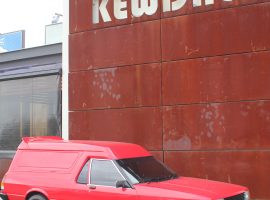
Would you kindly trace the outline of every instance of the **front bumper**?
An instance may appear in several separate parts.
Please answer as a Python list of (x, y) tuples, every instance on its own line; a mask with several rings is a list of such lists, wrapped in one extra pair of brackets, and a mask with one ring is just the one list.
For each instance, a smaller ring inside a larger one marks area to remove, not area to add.
[(8, 196), (2, 193), (0, 193), (0, 200), (8, 200)]

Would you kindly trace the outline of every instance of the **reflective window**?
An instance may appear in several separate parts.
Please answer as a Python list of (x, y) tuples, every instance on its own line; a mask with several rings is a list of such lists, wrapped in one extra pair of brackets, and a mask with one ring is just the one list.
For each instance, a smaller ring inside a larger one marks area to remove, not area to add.
[(146, 182), (157, 182), (164, 181), (177, 178), (178, 177), (176, 173), (171, 170), (162, 163), (157, 160), (154, 157), (150, 156), (148, 157), (144, 157), (132, 158), (117, 160), (116, 161), (123, 170), (125, 174), (129, 177), (130, 181), (134, 184)]
[(116, 186), (116, 182), (120, 180), (125, 180), (119, 172), (115, 166), (112, 161), (108, 160), (93, 160), (91, 166), (91, 168), (90, 183), (96, 185), (112, 186), (114, 187)]
[(15, 150), (21, 141), (21, 138), (27, 136), (42, 136), (53, 135), (60, 136), (61, 124), (61, 89), (60, 85), (61, 81), (61, 76), (57, 75), (46, 76), (0, 81), (0, 150)]
[(89, 167), (90, 161), (88, 161), (84, 166), (79, 175), (77, 181), (77, 183), (82, 184), (88, 184), (88, 177)]

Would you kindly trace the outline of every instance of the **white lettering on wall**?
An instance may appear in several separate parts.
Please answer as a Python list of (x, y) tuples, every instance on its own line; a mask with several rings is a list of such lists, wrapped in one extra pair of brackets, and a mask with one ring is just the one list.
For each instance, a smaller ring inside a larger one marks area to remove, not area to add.
[(202, 0), (193, 0), (193, 7), (198, 7), (202, 5)]
[(214, 0), (205, 0), (205, 5), (209, 5), (214, 4)]
[[(158, 5), (159, 0), (92, 0), (93, 2), (92, 15), (93, 19), (93, 24), (97, 24), (101, 21), (100, 16), (104, 22), (108, 22), (112, 21), (111, 16), (119, 20), (128, 18), (128, 12), (130, 12), (135, 17), (140, 17), (144, 15), (153, 15), (157, 12), (159, 4)], [(162, 5), (163, 12), (168, 12), (175, 11), (179, 10), (184, 7), (188, 0), (162, 0), (163, 6)], [(214, 0), (189, 0), (193, 2), (193, 7), (197, 7), (202, 6), (203, 2), (206, 6), (214, 4)], [(109, 13), (107, 7), (109, 1), (113, 3), (113, 13)], [(128, 6), (127, 2), (129, 1), (131, 2), (131, 11), (128, 11)], [(231, 2), (234, 0), (222, 0), (227, 2)]]
[[(196, 7), (202, 6), (202, 0), (193, 0), (193, 6)], [(205, 0), (205, 5), (210, 5), (214, 4), (214, 0)], [(224, 0), (222, 1), (230, 2), (233, 0)]]
[(163, 12), (167, 12), (174, 11), (181, 9), (185, 4), (187, 0), (163, 0)]
[(126, 1), (118, 0), (114, 0), (114, 14), (116, 19), (126, 19), (128, 14), (127, 13), (127, 3)]
[(101, 0), (101, 4), (99, 4), (99, 0), (93, 0), (93, 23), (96, 24), (100, 22), (99, 17), (99, 13), (100, 13), (102, 17), (104, 22), (108, 22), (111, 21), (111, 17), (110, 16), (107, 9), (107, 5), (109, 0)]
[(152, 15), (156, 13), (158, 8), (158, 0), (131, 0), (132, 14), (132, 15), (136, 17), (140, 17), (145, 14), (148, 15)]

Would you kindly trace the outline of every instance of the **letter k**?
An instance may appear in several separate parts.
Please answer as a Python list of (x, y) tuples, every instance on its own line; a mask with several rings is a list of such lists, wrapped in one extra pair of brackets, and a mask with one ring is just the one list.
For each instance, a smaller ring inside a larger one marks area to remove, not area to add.
[(104, 22), (108, 22), (111, 21), (111, 18), (109, 14), (107, 9), (107, 5), (109, 0), (101, 0), (101, 2), (99, 5), (99, 0), (93, 0), (93, 24), (96, 24), (100, 22), (99, 17), (99, 13), (100, 13), (102, 17)]

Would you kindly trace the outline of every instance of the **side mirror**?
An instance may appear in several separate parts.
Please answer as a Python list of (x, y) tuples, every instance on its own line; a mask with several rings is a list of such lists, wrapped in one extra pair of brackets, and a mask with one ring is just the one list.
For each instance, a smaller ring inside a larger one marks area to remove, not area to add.
[(119, 187), (126, 188), (131, 188), (130, 184), (125, 180), (119, 180), (121, 181), (117, 181), (116, 184), (116, 188), (121, 188)]

